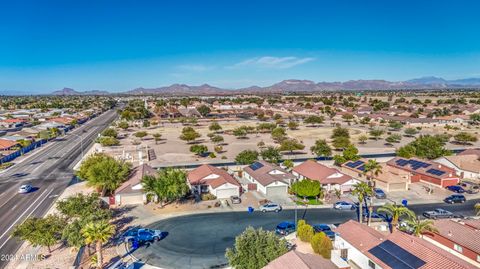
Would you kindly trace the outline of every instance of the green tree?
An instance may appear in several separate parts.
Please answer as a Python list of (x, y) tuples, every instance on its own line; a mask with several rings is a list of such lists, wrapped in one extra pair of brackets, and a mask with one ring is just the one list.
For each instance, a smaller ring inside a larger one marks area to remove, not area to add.
[(245, 150), (241, 152), (236, 156), (235, 161), (239, 164), (244, 165), (248, 165), (258, 160), (258, 156), (259, 156), (258, 152), (253, 150)]
[(402, 137), (400, 136), (402, 135), (397, 134), (393, 134), (389, 136), (385, 139), (386, 142), (391, 143), (399, 143)]
[(273, 140), (277, 143), (281, 143), (282, 141), (286, 139), (286, 130), (284, 128), (280, 127), (275, 127), (271, 132), (271, 136)]
[(286, 166), (286, 169), (290, 171), (294, 166), (294, 162), (292, 160), (288, 159), (284, 161), (283, 164), (285, 168)]
[(97, 257), (97, 268), (103, 268), (103, 244), (109, 241), (112, 236), (114, 235), (115, 231), (115, 225), (110, 224), (106, 221), (102, 220), (97, 222), (91, 222), (87, 224), (83, 228), (81, 232), (85, 239), (85, 242), (88, 244), (94, 243)]
[(157, 143), (158, 145), (158, 141), (160, 141), (162, 136), (162, 134), (160, 133), (155, 133), (153, 134), (152, 135), (154, 139), (156, 145)]
[(304, 119), (304, 123), (307, 124), (311, 124), (309, 125), (316, 126), (318, 124), (322, 124), (324, 121), (324, 117), (322, 116), (311, 115)]
[(308, 179), (303, 179), (305, 180), (298, 181), (292, 184), (291, 188), (292, 192), (299, 196), (304, 197), (305, 200), (308, 197), (317, 197), (321, 192), (321, 186), (319, 181), (312, 180)]
[(150, 121), (149, 122), (146, 118), (145, 120), (143, 120), (142, 126), (143, 128), (147, 128), (150, 127), (151, 124)]
[(246, 137), (248, 133), (246, 129), (242, 126), (237, 128), (236, 128), (232, 131), (233, 135), (237, 137), (238, 138), (244, 138)]
[(414, 156), (421, 158), (434, 159), (451, 154), (451, 152), (444, 147), (445, 143), (445, 137), (436, 135), (437, 136), (425, 135), (421, 135), (412, 142), (405, 146), (409, 148), (400, 148), (397, 152), (398, 156), (406, 157), (406, 155), (410, 153), (414, 153), (413, 157)]
[(357, 148), (352, 144), (351, 144), (347, 146), (342, 153), (342, 154), (346, 161), (355, 161), (361, 158), (360, 157), (358, 154), (359, 152)]
[(186, 143), (190, 143), (194, 141), (198, 138), (202, 136), (201, 135), (191, 127), (184, 127), (182, 130), (182, 134), (180, 135), (180, 139), (186, 141), (188, 142)]
[(294, 130), (298, 129), (299, 125), (297, 122), (293, 121), (289, 121), (287, 125), (287, 126), (290, 130)]
[[(375, 160), (368, 160), (365, 164), (363, 174), (366, 175), (370, 183), (369, 186), (371, 186), (373, 193), (373, 181), (375, 177), (382, 173), (382, 166)], [(372, 199), (369, 200), (368, 224), (370, 227), (371, 221), (371, 216), (373, 209)]]
[(370, 130), (369, 134), (373, 137), (374, 137), (375, 140), (377, 140), (384, 134), (384, 130), (380, 129), (372, 129), (374, 130)]
[(475, 124), (476, 124), (480, 123), (480, 115), (479, 113), (475, 113), (470, 115), (470, 120)]
[(391, 226), (392, 232), (396, 229), (398, 224), (399, 218), (405, 216), (409, 218), (415, 218), (415, 214), (409, 209), (403, 205), (399, 205), (387, 203), (379, 208), (377, 211), (380, 213), (384, 213), (391, 218)]
[(314, 252), (320, 255), (324, 258), (326, 259), (330, 259), (331, 257), (331, 251), (333, 248), (332, 242), (325, 233), (321, 232), (320, 233), (316, 233), (311, 239), (311, 246)]
[(49, 130), (49, 137), (52, 138), (56, 137), (60, 135), (60, 130), (58, 128), (54, 127), (47, 130)]
[(138, 138), (143, 139), (146, 135), (147, 137), (148, 133), (144, 131), (139, 131), (135, 133), (134, 136)]
[(350, 139), (348, 137), (340, 136), (341, 137), (337, 137), (333, 138), (332, 144), (335, 149), (343, 149), (350, 145)]
[(358, 137), (359, 143), (361, 144), (365, 144), (368, 139), (368, 136), (364, 135), (362, 135)]
[(286, 241), (280, 238), (273, 232), (269, 231), (265, 231), (262, 229), (255, 229), (249, 226), (243, 233), (236, 237), (234, 247), (226, 249), (226, 257), (231, 267), (237, 269), (257, 269), (262, 268), (275, 259), (284, 254), (288, 251)]
[(342, 118), (345, 122), (350, 123), (354, 118), (355, 117), (351, 114), (346, 114), (342, 115)]
[(107, 147), (112, 146), (116, 146), (120, 144), (119, 140), (113, 137), (105, 136), (107, 137), (102, 137), (98, 138), (98, 144), (99, 142), (102, 146)]
[(262, 150), (260, 154), (262, 158), (263, 159), (271, 163), (277, 163), (281, 160), (282, 156), (280, 152), (277, 148), (270, 146)]
[(209, 130), (213, 132), (218, 132), (222, 130), (222, 128), (218, 122), (212, 122), (209, 127)]
[(323, 157), (332, 155), (332, 150), (325, 139), (318, 139), (320, 140), (316, 140), (315, 143), (310, 149), (312, 153), (319, 157), (321, 156)]
[(206, 105), (202, 105), (198, 107), (197, 106), (197, 111), (204, 117), (206, 117), (209, 113), (210, 115), (211, 109)]
[(186, 173), (184, 170), (172, 168), (166, 168), (159, 171), (158, 177), (152, 176), (144, 176), (142, 179), (142, 184), (143, 190), (147, 195), (152, 194), (156, 196), (162, 207), (165, 202), (170, 202), (175, 201), (185, 196), (188, 192), (189, 188), (186, 182)]
[(392, 121), (389, 123), (389, 127), (394, 130), (398, 130), (397, 131), (401, 129), (403, 126), (404, 125), (400, 122), (396, 121)]
[(471, 142), (475, 142), (479, 139), (473, 134), (472, 134), (465, 132), (458, 132), (454, 137), (455, 141), (461, 144), (468, 144)]
[(122, 129), (125, 130), (129, 128), (129, 126), (128, 122), (124, 121), (120, 121), (117, 125), (117, 127)]
[(408, 145), (401, 147), (396, 151), (396, 155), (400, 157), (407, 158), (411, 158), (415, 156), (416, 148), (411, 145)]
[(272, 130), (276, 128), (277, 125), (274, 123), (259, 123), (256, 128), (259, 132), (272, 132)]
[(405, 135), (409, 137), (411, 137), (415, 136), (418, 132), (418, 130), (414, 128), (406, 128), (404, 131)]
[(113, 191), (118, 188), (129, 175), (130, 167), (128, 163), (117, 161), (114, 158), (104, 154), (95, 154), (90, 156), (82, 162), (76, 175), (81, 179), (87, 181), (87, 184), (101, 190), (102, 196)]
[(333, 156), (334, 164), (338, 166), (342, 165), (343, 164), (347, 161), (343, 155), (339, 155), (337, 154)]
[(349, 132), (347, 128), (343, 128), (339, 126), (335, 128), (334, 128), (332, 132), (331, 138), (334, 139), (339, 137), (343, 137), (350, 138), (350, 136)]
[(22, 148), (29, 146), (32, 142), (31, 140), (21, 139), (22, 140), (18, 140), (17, 143), (19, 143)]
[(284, 139), (281, 143), (281, 144), (279, 148), (280, 151), (290, 151), (290, 153), (293, 153), (294, 150), (303, 150), (305, 147), (302, 143), (295, 139)]
[(359, 202), (359, 222), (362, 223), (363, 221), (363, 203), (365, 199), (366, 196), (371, 196), (373, 195), (373, 191), (371, 187), (365, 182), (360, 182), (356, 184), (355, 183), (352, 193), (355, 197), (356, 196)]
[(190, 148), (190, 152), (195, 153), (197, 155), (202, 155), (208, 152), (208, 150), (207, 146), (203, 145), (192, 145)]
[(426, 233), (438, 232), (439, 231), (435, 228), (434, 223), (432, 220), (421, 220), (417, 218), (419, 217), (415, 217), (410, 219), (405, 220), (406, 225), (407, 223), (408, 230), (410, 230), (413, 235), (419, 237), (423, 234)]
[(59, 242), (61, 238), (62, 230), (65, 224), (65, 220), (57, 215), (49, 215), (43, 218), (29, 218), (19, 225), (16, 226), (12, 234), (13, 236), (25, 241), (29, 242), (34, 247), (38, 246), (47, 247), (49, 254), (51, 251), (51, 247)]
[(312, 226), (308, 224), (304, 224), (300, 225), (299, 223), (297, 230), (297, 235), (300, 239), (301, 241), (306, 242), (310, 242), (312, 238), (314, 235), (314, 230)]
[(218, 144), (224, 142), (224, 140), (223, 136), (219, 135), (213, 135), (215, 136), (211, 137), (211, 141), (216, 144)]

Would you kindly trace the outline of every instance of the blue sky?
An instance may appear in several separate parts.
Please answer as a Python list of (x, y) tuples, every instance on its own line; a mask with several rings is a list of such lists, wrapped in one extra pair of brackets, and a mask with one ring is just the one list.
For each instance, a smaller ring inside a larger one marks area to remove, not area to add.
[(352, 79), (373, 79), (404, 80), (417, 77), (433, 75), (451, 79), (480, 76), (480, 38), (479, 1), (408, 1), (341, 1), (222, 0), (188, 1), (125, 1), (121, 0), (43, 1), (4, 1), (0, 10), (0, 93), (39, 93), (69, 87), (79, 90), (95, 90), (123, 91), (138, 87), (155, 87), (178, 83), (199, 85), (204, 83), (229, 88), (257, 85), (264, 86), (286, 79), (308, 79), (316, 81), (342, 81)]

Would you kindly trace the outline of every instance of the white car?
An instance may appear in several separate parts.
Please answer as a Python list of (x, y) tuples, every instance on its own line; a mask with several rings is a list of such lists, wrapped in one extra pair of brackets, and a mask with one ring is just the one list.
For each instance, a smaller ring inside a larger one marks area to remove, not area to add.
[(259, 210), (263, 212), (278, 212), (282, 210), (282, 207), (280, 205), (273, 203), (268, 203), (259, 207)]
[(32, 186), (28, 184), (24, 184), (26, 185), (21, 185), (18, 191), (18, 193), (23, 193), (21, 194), (28, 193), (32, 190)]

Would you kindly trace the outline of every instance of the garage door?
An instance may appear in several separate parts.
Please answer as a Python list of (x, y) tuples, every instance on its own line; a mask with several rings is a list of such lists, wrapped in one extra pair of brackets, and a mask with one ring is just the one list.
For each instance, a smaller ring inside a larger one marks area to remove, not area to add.
[(272, 186), (266, 188), (266, 196), (271, 197), (282, 197), (286, 196), (287, 192), (287, 186)]
[(121, 205), (138, 204), (142, 204), (143, 202), (143, 194), (135, 194), (133, 195), (121, 195), (120, 197), (120, 201)]
[(389, 191), (403, 191), (407, 189), (406, 187), (406, 183), (390, 183), (389, 186)]
[(237, 195), (239, 195), (238, 190), (238, 188), (231, 188), (229, 189), (218, 189), (216, 192), (217, 195), (216, 195), (218, 199), (223, 199), (230, 198), (230, 196)]

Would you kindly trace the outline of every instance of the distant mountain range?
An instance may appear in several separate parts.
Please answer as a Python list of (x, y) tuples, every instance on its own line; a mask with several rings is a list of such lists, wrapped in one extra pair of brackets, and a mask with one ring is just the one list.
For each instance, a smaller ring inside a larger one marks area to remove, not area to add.
[[(413, 79), (405, 81), (394, 82), (383, 80), (353, 80), (342, 82), (316, 82), (308, 80), (285, 80), (267, 87), (252, 86), (247, 88), (231, 89), (220, 88), (206, 84), (198, 86), (193, 86), (182, 84), (177, 84), (156, 88), (138, 88), (118, 94), (141, 95), (149, 95), (153, 94), (164, 95), (214, 95), (237, 94), (274, 93), (301, 92), (312, 92), (344, 90), (381, 90), (436, 89), (475, 88), (480, 88), (480, 78), (470, 78), (454, 80), (446, 80), (442, 78), (432, 76)], [(52, 92), (51, 95), (106, 95), (110, 93), (106, 91), (90, 91), (80, 92), (69, 88), (65, 88), (61, 90)]]

